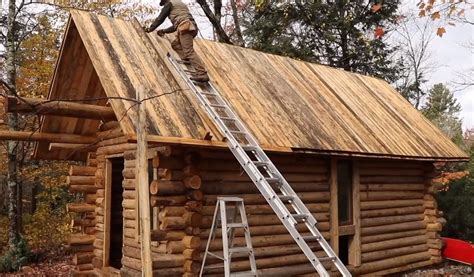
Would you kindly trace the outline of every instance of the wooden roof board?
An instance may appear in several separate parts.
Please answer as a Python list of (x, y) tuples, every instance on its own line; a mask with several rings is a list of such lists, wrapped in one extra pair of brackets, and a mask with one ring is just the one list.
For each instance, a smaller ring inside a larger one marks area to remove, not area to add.
[[(194, 47), (205, 63), (214, 84), (256, 137), (260, 144), (284, 148), (304, 149), (327, 153), (357, 153), (361, 155), (376, 156), (457, 159), (466, 159), (467, 155), (457, 147), (384, 81), (374, 78), (346, 72), (341, 70), (224, 44), (198, 39)], [(142, 35), (132, 23), (73, 10), (68, 33), (76, 33), (84, 47), (97, 75), (100, 85), (116, 113), (125, 134), (133, 135), (136, 118), (134, 103), (136, 89), (143, 84), (147, 89), (147, 97), (153, 98), (146, 102), (148, 129), (150, 135), (188, 139), (202, 139), (209, 130), (214, 137), (222, 137), (205, 113), (197, 104), (191, 91), (177, 75), (165, 56), (171, 50), (169, 42), (153, 34)], [(69, 120), (68, 132), (81, 133), (86, 126), (85, 122), (73, 124)], [(65, 60), (74, 55), (71, 50), (63, 49), (61, 59)], [(69, 36), (64, 41), (65, 46), (77, 37)], [(88, 88), (85, 96), (92, 96), (91, 91), (101, 90)], [(86, 74), (72, 73), (83, 79), (87, 79)], [(74, 81), (80, 87), (83, 81)], [(55, 79), (62, 75), (57, 73)], [(60, 93), (66, 92), (55, 89)]]

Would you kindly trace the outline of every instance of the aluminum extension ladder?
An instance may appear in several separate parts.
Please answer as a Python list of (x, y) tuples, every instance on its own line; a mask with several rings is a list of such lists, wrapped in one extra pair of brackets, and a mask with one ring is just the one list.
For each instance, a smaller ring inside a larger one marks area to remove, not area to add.
[[(211, 82), (203, 83), (196, 83), (189, 79), (187, 73), (187, 66), (178, 62), (168, 53), (167, 57), (179, 74), (186, 82), (195, 94), (210, 117), (224, 135), (229, 148), (243, 168), (282, 222), (320, 276), (330, 276), (322, 263), (328, 261), (335, 265), (339, 272), (345, 277), (351, 274), (335, 253), (319, 231), (316, 226), (317, 221), (263, 150), (244, 124), (232, 110)], [(318, 243), (325, 252), (326, 257), (317, 257), (308, 243)], [(303, 223), (307, 229), (304, 233), (297, 230), (302, 228)]]
[[(206, 270), (223, 267), (219, 265), (217, 266), (211, 265), (206, 267), (206, 259), (208, 255), (218, 258), (224, 262), (224, 269), (225, 277), (250, 276), (258, 277), (254, 253), (253, 250), (249, 227), (245, 210), (243, 199), (238, 197), (218, 197), (215, 211), (205, 252), (202, 263), (200, 274), (199, 276), (201, 277)], [(243, 257), (248, 256), (250, 263), (250, 271), (231, 273), (231, 261), (233, 256)], [(223, 255), (222, 257), (210, 251), (210, 245), (215, 238), (219, 227), (221, 228), (222, 233)], [(246, 246), (235, 246), (234, 240), (236, 228), (242, 228), (244, 232)], [(240, 221), (237, 221), (237, 215), (240, 214)], [(228, 221), (228, 212), (231, 219), (231, 221)]]

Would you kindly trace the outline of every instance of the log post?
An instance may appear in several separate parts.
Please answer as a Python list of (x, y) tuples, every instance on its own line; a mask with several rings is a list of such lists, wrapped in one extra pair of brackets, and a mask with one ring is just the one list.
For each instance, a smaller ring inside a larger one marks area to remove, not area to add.
[(153, 274), (152, 264), (151, 243), (150, 214), (149, 187), (147, 150), (146, 129), (146, 107), (145, 102), (142, 102), (144, 91), (144, 87), (140, 86), (136, 91), (136, 99), (138, 103), (138, 107), (137, 112), (138, 116), (137, 131), (137, 167), (136, 171), (138, 175), (138, 194), (140, 219), (141, 241), (141, 259), (144, 276), (152, 276)]
[(439, 263), (442, 261), (441, 252), (441, 241), (439, 233), (442, 229), (443, 223), (447, 221), (442, 217), (437, 207), (436, 200), (434, 196), (435, 190), (433, 182), (436, 172), (434, 165), (430, 164), (427, 168), (424, 175), (425, 177), (424, 189), (425, 187), (424, 203), (423, 205), (425, 209), (423, 215), (424, 213), (424, 220), (423, 220), (426, 224), (427, 235), (429, 238), (427, 244), (429, 252), (431, 256), (431, 261), (434, 263)]

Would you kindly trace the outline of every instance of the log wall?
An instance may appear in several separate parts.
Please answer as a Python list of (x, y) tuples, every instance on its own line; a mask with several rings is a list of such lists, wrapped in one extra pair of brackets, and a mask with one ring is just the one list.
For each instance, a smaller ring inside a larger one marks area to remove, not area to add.
[[(152, 233), (153, 273), (158, 276), (197, 276), (207, 241), (217, 198), (221, 196), (239, 196), (244, 198), (258, 268), (261, 275), (290, 274), (294, 275), (311, 274), (314, 270), (274, 213), (230, 153), (226, 151), (191, 149), (165, 146), (152, 148), (148, 152), (150, 171), (150, 201), (152, 208)], [(349, 267), (352, 272), (359, 275), (388, 274), (432, 264), (441, 261), (439, 232), (444, 222), (434, 200), (431, 180), (435, 171), (429, 163), (358, 160), (360, 185), (361, 267)], [(77, 270), (84, 269), (86, 273), (92, 268), (101, 269), (104, 257), (104, 168), (106, 155), (124, 153), (123, 188), (123, 252), (121, 274), (125, 276), (141, 276), (140, 239), (137, 219), (135, 162), (136, 154), (135, 145), (122, 142), (118, 133), (116, 138), (108, 138), (91, 159), (90, 165), (98, 167), (92, 176), (92, 168), (84, 169), (82, 181), (94, 179), (95, 195), (92, 189), (81, 189), (81, 193), (92, 194), (88, 199), (92, 206), (77, 206), (75, 212), (89, 214), (89, 218), (81, 218), (74, 223), (84, 229), (84, 235), (75, 237), (77, 248), (87, 254), (77, 257)], [(270, 156), (319, 222), (318, 227), (329, 242), (330, 239), (330, 163), (328, 157), (276, 154)], [(234, 258), (232, 268), (236, 271), (245, 271), (250, 268), (247, 258)], [(218, 231), (217, 240), (210, 246), (214, 252), (222, 249), (221, 236)], [(222, 276), (222, 269), (212, 269), (205, 276)], [(236, 243), (244, 243), (243, 233), (239, 230), (236, 234)], [(207, 264), (219, 264), (220, 260), (209, 258)], [(317, 253), (322, 253), (316, 244), (312, 248)], [(300, 229), (304, 233), (308, 230)]]
[(97, 222), (96, 210), (97, 192), (97, 188), (95, 185), (95, 175), (97, 168), (97, 158), (95, 153), (89, 153), (87, 161), (85, 166), (74, 165), (70, 167), (69, 174), (67, 181), (70, 192), (77, 195), (76, 199), (82, 199), (82, 202), (71, 203), (66, 206), (69, 213), (73, 214), (73, 219), (71, 225), (75, 233), (69, 237), (69, 246), (73, 254), (72, 262), (74, 266), (72, 273), (73, 276), (94, 276), (94, 272), (93, 259), (95, 258), (94, 249), (94, 244), (97, 231), (95, 227)]
[(433, 195), (433, 187), (431, 182), (434, 170), (431, 164), (422, 162), (364, 161), (360, 163), (361, 249), (362, 265), (353, 271), (358, 274), (380, 275), (393, 273), (433, 264), (441, 261), (441, 241), (439, 235), (441, 228), (439, 215)]

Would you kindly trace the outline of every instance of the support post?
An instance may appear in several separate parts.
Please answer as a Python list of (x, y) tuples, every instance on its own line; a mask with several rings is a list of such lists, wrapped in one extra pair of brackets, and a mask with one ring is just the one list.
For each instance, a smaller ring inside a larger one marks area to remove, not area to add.
[(136, 92), (136, 98), (138, 107), (137, 111), (138, 115), (137, 132), (137, 159), (136, 170), (138, 178), (138, 190), (139, 204), (140, 226), (141, 251), (142, 271), (142, 276), (148, 277), (152, 276), (151, 236), (150, 215), (148, 168), (147, 153), (147, 147), (146, 130), (145, 126), (146, 122), (146, 113), (145, 104), (141, 102), (144, 97), (144, 87), (140, 86)]

